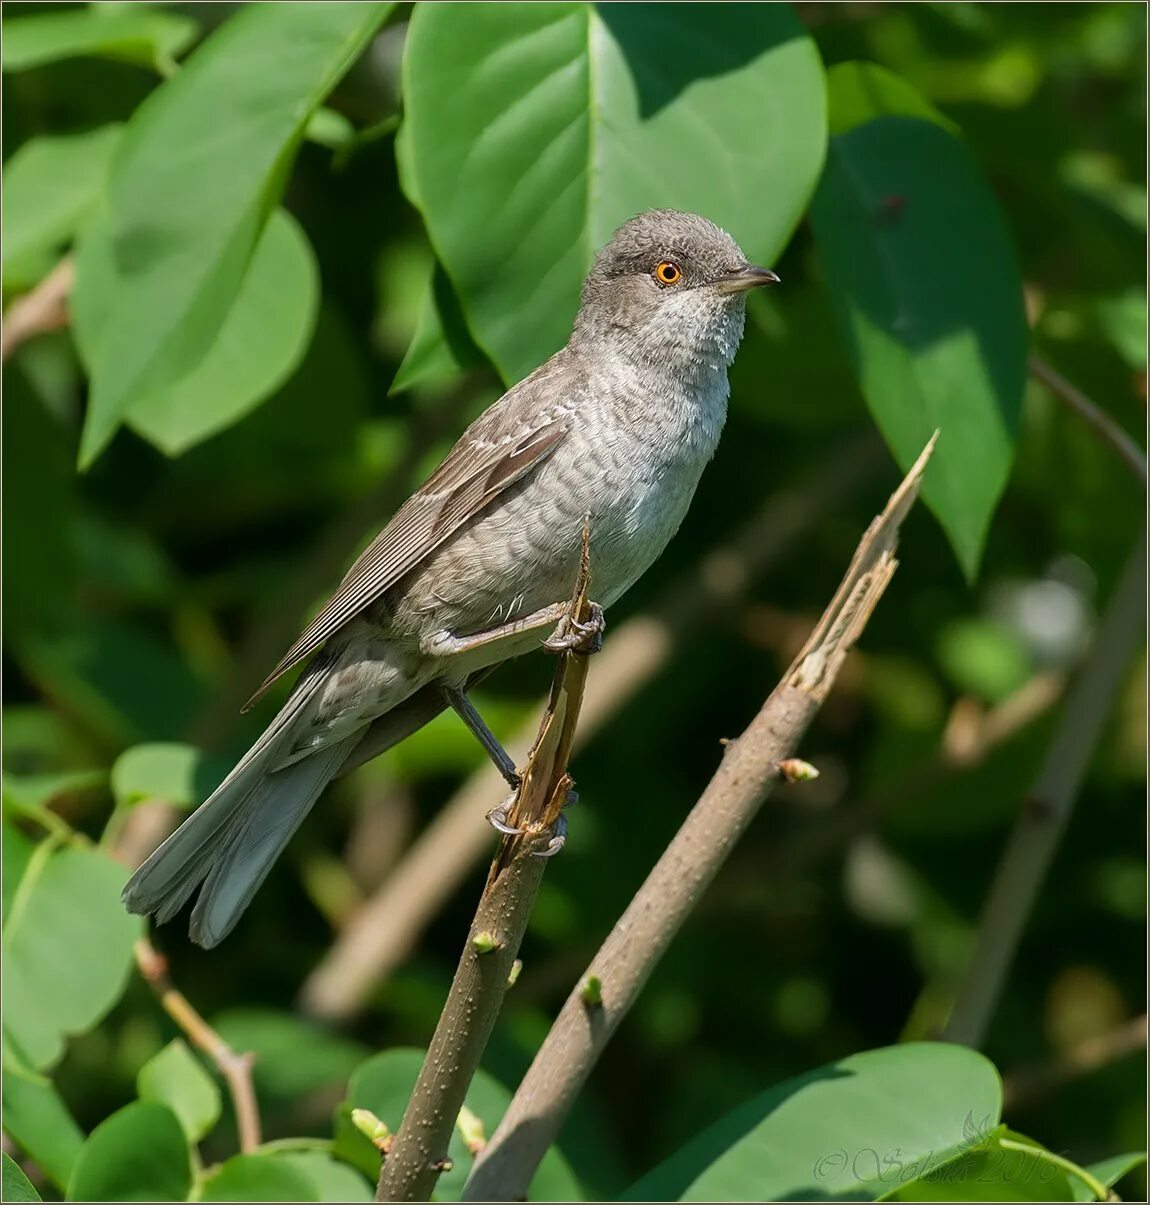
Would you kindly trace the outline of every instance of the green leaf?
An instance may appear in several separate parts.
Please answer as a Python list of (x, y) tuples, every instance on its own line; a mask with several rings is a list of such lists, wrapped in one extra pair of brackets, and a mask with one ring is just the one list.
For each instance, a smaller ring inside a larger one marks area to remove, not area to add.
[(52, 1064), (61, 1054), (66, 1037), (90, 1030), (121, 996), (132, 967), (133, 945), (141, 930), (143, 921), (126, 913), (119, 899), (127, 874), (126, 869), (102, 853), (87, 847), (71, 846), (32, 860), (3, 929), (4, 1028), (31, 1066), (40, 1069)]
[(734, 1110), (628, 1190), (626, 1200), (764, 1200), (819, 1199), (872, 1200), (969, 1149), (997, 1125), (1001, 1109), (1001, 1083), (993, 1066), (982, 1056), (963, 1047), (936, 1043), (913, 1043), (855, 1055), (779, 1085)]
[(486, 358), (472, 340), (456, 296), (442, 267), (436, 264), (420, 305), (415, 331), (388, 393), (396, 394), (423, 384), (447, 381), (470, 369), (487, 364)]
[[(1146, 1164), (1148, 1154), (1144, 1151), (1126, 1153), (1086, 1165), (1085, 1170), (1107, 1188), (1111, 1188), (1120, 1180), (1132, 1171)], [(1074, 1183), (1074, 1200), (1087, 1200), (1091, 1199), (1087, 1188), (1080, 1180)]]
[(117, 59), (167, 71), (174, 65), (174, 60), (195, 38), (198, 32), (197, 21), (139, 4), (138, 11), (124, 10), (114, 13), (101, 12), (95, 7), (57, 13), (46, 13), (8, 19), (3, 22), (3, 72), (18, 71), (82, 55)]
[(2, 1080), (3, 1121), (4, 1130), (56, 1185), (63, 1189), (67, 1184), (78, 1154), (84, 1142), (84, 1136), (51, 1081), (15, 1066), (11, 1059), (5, 1059)]
[(111, 786), (118, 807), (128, 806), (150, 799), (159, 799), (178, 807), (188, 807), (206, 798), (222, 779), (228, 768), (222, 760), (209, 757), (193, 746), (174, 742), (157, 742), (134, 746), (121, 754), (111, 769)]
[(216, 1082), (182, 1039), (174, 1039), (140, 1068), (137, 1080), (138, 1095), (144, 1100), (153, 1100), (168, 1105), (177, 1116), (190, 1143), (196, 1144), (211, 1131), (221, 1116), (221, 1093)]
[(80, 1151), (68, 1185), (67, 1200), (105, 1202), (138, 1201), (185, 1201), (193, 1183), (189, 1149), (178, 1119), (168, 1106), (149, 1101), (137, 1101), (115, 1112), (92, 1132)]
[(825, 171), (812, 207), (812, 220), (828, 288), (864, 398), (901, 467), (909, 468), (936, 428), (942, 432), (923, 485), (923, 495), (941, 523), (968, 579), (977, 571), (990, 520), (1009, 475), (1026, 374), (1027, 330), (1019, 271), (1000, 209), (964, 144), (932, 122), (902, 117), (878, 117), (831, 139)]
[(922, 1178), (904, 1182), (884, 1200), (969, 1202), (994, 1201), (1064, 1201), (1105, 1199), (1089, 1189), (1090, 1173), (1031, 1139), (1000, 1126), (958, 1157)]
[(42, 1200), (21, 1168), (5, 1151), (2, 1155), (2, 1189), (0, 1197), (4, 1202), (34, 1202)]
[[(349, 1120), (352, 1108), (369, 1109), (395, 1132), (413, 1091), (424, 1056), (423, 1050), (405, 1048), (386, 1051), (367, 1060), (350, 1076), (347, 1097), (336, 1113), (335, 1155), (357, 1167), (373, 1180), (378, 1176), (380, 1156), (375, 1147)], [(582, 1190), (562, 1155), (553, 1147), (544, 1158), (529, 1188), (532, 1199), (566, 1201), (583, 1199)], [(510, 1102), (510, 1093), (492, 1077), (480, 1069), (469, 1086), (465, 1104), (482, 1122), (486, 1136), (490, 1137)], [(436, 1188), (437, 1200), (458, 1201), (474, 1160), (456, 1127), (448, 1149), (454, 1167), (440, 1176)]]
[(278, 1158), (310, 1181), (317, 1195), (312, 1199), (334, 1202), (365, 1202), (374, 1199), (374, 1185), (356, 1170), (318, 1150), (281, 1153)]
[[(294, 218), (284, 210), (275, 211), (264, 228), (247, 271), (213, 341), (187, 373), (141, 395), (131, 406), (128, 420), (133, 429), (172, 457), (239, 420), (273, 393), (300, 364), (314, 331), (319, 301), (319, 274), (310, 243)], [(83, 360), (95, 372), (109, 317), (104, 300), (118, 277), (107, 237), (90, 232), (73, 303), (74, 330)]]
[(2, 876), (0, 876), (0, 888), (2, 888), (2, 910), (0, 916), (7, 918), (17, 887), (31, 859), (36, 847), (36, 842), (13, 824), (4, 819), (2, 827), (3, 837), (0, 843), (0, 855), (2, 855)]
[(768, 262), (784, 247), (816, 183), (825, 148), (824, 87), (819, 53), (787, 5), (444, 4), (417, 5), (411, 18), (404, 60), (405, 139), (400, 150), (405, 190), (423, 211), (433, 245), (459, 296), (471, 332), (508, 381), (523, 377), (566, 340), (590, 260), (620, 223), (647, 207), (674, 207), (700, 212), (730, 230), (750, 257)]
[(81, 241), (77, 261), (78, 288), (96, 286), (84, 276), (94, 272), (103, 316), (99, 340), (90, 357), (91, 393), (81, 449), (81, 464), (89, 465), (119, 425), (140, 403), (187, 376), (204, 359), (233, 305), (267, 219), (275, 205), (311, 114), (355, 59), (390, 10), (390, 4), (251, 4), (234, 15), (193, 54), (181, 71), (150, 95), (132, 117), (115, 158), (107, 189), (108, 222), (95, 222)]
[(208, 1174), (203, 1183), (199, 1199), (206, 1202), (267, 1201), (318, 1201), (322, 1199), (315, 1183), (302, 1169), (278, 1154), (252, 1154), (233, 1157)]
[(20, 147), (4, 165), (4, 200), (0, 246), (0, 262), (5, 288), (24, 288), (36, 282), (21, 275), (21, 265), (31, 259), (50, 254), (69, 242), (93, 207), (106, 178), (110, 158), (124, 126), (111, 123), (85, 133), (35, 137)]
[(833, 137), (879, 116), (895, 116), (918, 117), (935, 123), (952, 133), (960, 134), (959, 128), (935, 108), (914, 86), (897, 74), (875, 63), (852, 61), (833, 66), (827, 73), (827, 90), (830, 101), (828, 112), (828, 133)]

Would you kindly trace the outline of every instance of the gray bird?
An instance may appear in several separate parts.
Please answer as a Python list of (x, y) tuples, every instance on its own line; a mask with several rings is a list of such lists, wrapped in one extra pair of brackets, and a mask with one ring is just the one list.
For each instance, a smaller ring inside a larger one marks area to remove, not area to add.
[[(534, 649), (593, 648), (602, 630), (602, 613), (651, 566), (679, 527), (724, 426), (729, 389), (727, 371), (743, 336), (747, 290), (778, 281), (774, 273), (748, 263), (732, 237), (699, 215), (667, 210), (645, 212), (622, 225), (597, 257), (586, 280), (568, 344), (484, 412), (354, 564), (339, 587), (264, 682), (257, 695), (314, 652), (280, 713), (214, 793), (144, 863), (123, 890), (127, 909), (168, 921), (201, 886), (189, 927), (193, 941), (212, 948), (231, 931), (278, 856), (330, 780), (395, 745), (451, 705), (514, 786), (516, 768), (468, 700), (467, 689), (496, 665)], [(590, 625), (575, 631), (566, 615), (580, 561), (584, 515), (589, 516), (592, 583), (597, 604)]]

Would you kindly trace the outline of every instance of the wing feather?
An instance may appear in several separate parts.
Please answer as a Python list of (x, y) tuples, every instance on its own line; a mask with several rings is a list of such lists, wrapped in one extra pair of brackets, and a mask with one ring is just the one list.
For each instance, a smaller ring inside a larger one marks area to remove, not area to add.
[(357, 559), (334, 594), (311, 621), (243, 709), (248, 710), (274, 682), (317, 649), (342, 626), (371, 604), (512, 485), (523, 478), (556, 449), (566, 435), (576, 405), (574, 396), (539, 413), (529, 429), (516, 431), (505, 405), (520, 388), (544, 383), (533, 376), (478, 418), (422, 487), (402, 506), (390, 522)]

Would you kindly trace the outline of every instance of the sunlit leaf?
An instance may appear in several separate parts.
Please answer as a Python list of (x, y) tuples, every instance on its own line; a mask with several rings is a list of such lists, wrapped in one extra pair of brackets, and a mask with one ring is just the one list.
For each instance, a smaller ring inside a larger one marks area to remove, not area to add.
[(220, 1087), (182, 1039), (175, 1039), (144, 1064), (138, 1073), (137, 1085), (140, 1098), (166, 1104), (177, 1116), (189, 1142), (197, 1143), (209, 1133), (220, 1117), (222, 1105)]
[(590, 260), (619, 224), (644, 208), (672, 207), (699, 212), (730, 230), (750, 257), (768, 261), (779, 253), (800, 217), (819, 173), (825, 143), (824, 86), (818, 52), (786, 5), (451, 4), (417, 5), (411, 19), (404, 61), (405, 138), (402, 152), (405, 189), (425, 214), (431, 240), (456, 290), (474, 336), (508, 381), (522, 377), (566, 341)]
[(3, 71), (12, 72), (83, 55), (120, 59), (167, 71), (174, 66), (173, 60), (197, 37), (198, 25), (193, 19), (140, 4), (137, 11), (123, 10), (108, 14), (93, 6), (54, 13), (39, 13), (5, 19), (3, 23)]
[(228, 19), (131, 117), (106, 187), (108, 223), (96, 223), (82, 238), (77, 264), (78, 288), (98, 288), (102, 320), (99, 340), (88, 356), (92, 387), (81, 452), (82, 464), (89, 464), (135, 406), (190, 374), (207, 354), (237, 296), (266, 221), (275, 204), (310, 115), (358, 55), (391, 8), (389, 4), (250, 4)]

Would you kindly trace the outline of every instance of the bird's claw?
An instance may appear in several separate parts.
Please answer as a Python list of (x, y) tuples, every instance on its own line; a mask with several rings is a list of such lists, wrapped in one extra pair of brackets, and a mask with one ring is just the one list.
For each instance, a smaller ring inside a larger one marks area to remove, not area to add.
[(558, 624), (554, 632), (542, 645), (546, 650), (556, 653), (572, 652), (583, 655), (591, 655), (598, 652), (602, 648), (605, 619), (602, 607), (598, 603), (588, 602), (589, 614), (587, 622), (581, 622), (569, 614), (565, 614)]
[[(515, 797), (513, 793), (499, 805), (487, 813), (486, 818), (489, 824), (498, 832), (506, 836), (521, 837), (531, 835), (535, 830), (525, 827), (518, 827), (510, 823), (509, 808)], [(551, 858), (562, 849), (566, 841), (568, 826), (565, 816), (560, 814), (555, 823), (553, 832), (544, 848), (533, 851), (535, 856)], [(564, 808), (578, 801), (579, 795), (573, 790), (569, 790), (563, 804)]]

